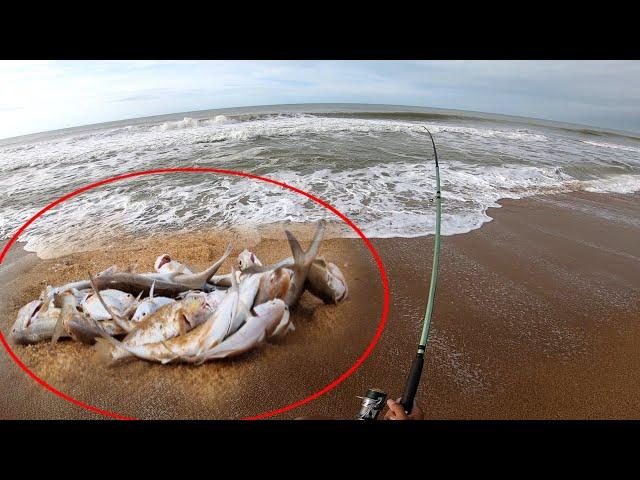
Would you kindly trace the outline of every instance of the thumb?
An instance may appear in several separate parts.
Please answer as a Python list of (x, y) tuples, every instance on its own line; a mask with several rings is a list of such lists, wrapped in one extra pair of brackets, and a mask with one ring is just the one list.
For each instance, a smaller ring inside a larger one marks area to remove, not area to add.
[(387, 399), (387, 407), (388, 405), (390, 415), (388, 415), (388, 419), (397, 420), (408, 419), (406, 414), (404, 408), (400, 403), (395, 401), (391, 399)]

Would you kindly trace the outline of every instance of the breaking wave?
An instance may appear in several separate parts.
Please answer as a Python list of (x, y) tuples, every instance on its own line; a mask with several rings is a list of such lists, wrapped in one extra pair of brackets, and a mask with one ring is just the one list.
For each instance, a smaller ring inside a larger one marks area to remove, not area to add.
[[(486, 211), (501, 199), (573, 191), (632, 193), (640, 190), (640, 146), (614, 139), (598, 142), (586, 140), (583, 134), (539, 127), (459, 119), (417, 121), (413, 118), (366, 118), (297, 114), (215, 115), (208, 118), (179, 117), (156, 123), (125, 123), (100, 130), (72, 132), (65, 136), (0, 147), (0, 237), (6, 239), (25, 221), (47, 203), (92, 181), (137, 170), (185, 166), (207, 166), (250, 172), (280, 180), (323, 198), (350, 217), (370, 237), (412, 237), (434, 232), (433, 195), (435, 177), (430, 146), (422, 128), (426, 125), (436, 138), (441, 162), (444, 235), (468, 232), (491, 220)], [(303, 197), (269, 184), (235, 177), (186, 173), (143, 177), (89, 191), (48, 212), (22, 235), (28, 248), (43, 257), (92, 247), (97, 239), (110, 238), (119, 234), (217, 227), (248, 227), (276, 222), (304, 222), (327, 216), (327, 211)], [(353, 235), (346, 229), (340, 235)]]

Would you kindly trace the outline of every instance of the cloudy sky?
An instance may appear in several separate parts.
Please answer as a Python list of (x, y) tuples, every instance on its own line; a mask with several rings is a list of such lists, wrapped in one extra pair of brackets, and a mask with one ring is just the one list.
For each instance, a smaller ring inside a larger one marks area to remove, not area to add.
[(640, 61), (379, 61), (22, 61), (0, 61), (0, 138), (107, 121), (178, 112), (217, 108), (288, 103), (338, 102), (392, 104), (448, 108), (533, 117), (636, 132), (640, 132)]

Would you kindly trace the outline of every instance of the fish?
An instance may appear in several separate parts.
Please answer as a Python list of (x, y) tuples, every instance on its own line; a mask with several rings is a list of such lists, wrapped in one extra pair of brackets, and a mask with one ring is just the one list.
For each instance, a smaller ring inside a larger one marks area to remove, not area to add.
[(32, 320), (40, 310), (43, 304), (42, 300), (33, 300), (25, 305), (19, 309), (16, 319), (12, 327), (11, 332), (23, 330), (28, 327)]
[(152, 298), (148, 298), (144, 299), (139, 303), (131, 320), (134, 322), (139, 322), (143, 320), (160, 309), (165, 306), (176, 302), (176, 300), (172, 298), (166, 297), (156, 297)]
[(53, 306), (42, 311), (43, 303), (41, 300), (34, 300), (21, 308), (18, 313), (17, 318), (10, 331), (10, 337), (13, 342), (17, 344), (31, 344), (49, 340), (52, 338), (61, 310)]
[(65, 319), (61, 317), (63, 310), (62, 294), (58, 294), (51, 302), (43, 304), (41, 300), (34, 300), (20, 309), (17, 319), (10, 332), (10, 337), (15, 344), (31, 344), (49, 340), (55, 343), (61, 338), (71, 337), (77, 340), (87, 343), (91, 343), (96, 334), (96, 327), (113, 335), (124, 333), (113, 321), (101, 321), (98, 327), (90, 323), (82, 314), (77, 311), (77, 296), (74, 292), (68, 291), (64, 293), (67, 304), (74, 306), (65, 310)]
[(225, 294), (227, 290), (216, 289), (208, 293), (203, 291), (197, 290), (192, 290), (179, 294), (178, 297), (180, 299), (185, 299), (190, 298), (201, 297), (205, 299), (207, 305), (210, 310), (215, 310), (221, 301)]
[[(289, 286), (291, 275), (290, 271), (282, 268), (278, 268), (272, 271), (253, 274), (260, 275), (260, 284), (253, 305), (258, 305), (277, 298), (284, 298)], [(255, 254), (246, 249), (238, 256), (237, 263), (240, 271), (243, 272), (250, 267), (256, 266), (261, 267), (263, 264)]]
[[(138, 300), (132, 294), (113, 289), (101, 290), (101, 297), (108, 306), (110, 311), (121, 317), (130, 317), (136, 309), (138, 305)], [(80, 305), (84, 313), (96, 321), (112, 319), (112, 315), (107, 310), (97, 296), (93, 292), (86, 295), (84, 299)]]
[(272, 335), (285, 316), (288, 318), (289, 311), (284, 302), (280, 299), (276, 299), (262, 304), (254, 308), (255, 315), (250, 316), (242, 327), (235, 333), (216, 346), (211, 348), (201, 355), (200, 361), (225, 358), (239, 355), (252, 349), (264, 342), (266, 338)]
[[(169, 304), (162, 307), (138, 323), (134, 329), (129, 332), (121, 342), (131, 347), (154, 343), (162, 342), (186, 333), (201, 324), (206, 319), (205, 299), (201, 297), (194, 297)], [(103, 363), (112, 364), (134, 356), (131, 352), (112, 343), (102, 338), (96, 338), (96, 355)]]
[(207, 269), (199, 273), (189, 273), (173, 272), (159, 273), (143, 274), (148, 278), (150, 278), (189, 286), (193, 289), (203, 289), (209, 281), (216, 273), (230, 254), (232, 250), (232, 244), (229, 244), (226, 249), (221, 258), (218, 260)]
[(310, 293), (319, 298), (326, 304), (335, 304), (347, 298), (348, 294), (348, 288), (347, 283), (342, 272), (334, 263), (328, 262), (322, 257), (318, 257), (313, 263), (306, 280), (305, 287)]
[[(88, 292), (91, 288), (90, 282), (87, 280), (82, 280), (84, 281), (71, 282), (58, 287), (47, 286), (40, 296), (40, 299), (44, 302), (48, 302), (52, 301), (55, 295), (69, 290), (73, 292)], [(118, 269), (114, 266), (112, 266), (97, 274), (96, 277), (108, 276), (116, 273)], [(81, 302), (82, 298), (77, 300)]]
[(277, 298), (283, 299), (288, 291), (291, 280), (291, 271), (284, 268), (278, 268), (270, 272), (263, 273), (261, 279), (258, 292), (255, 299), (254, 305), (258, 305)]
[(241, 272), (247, 268), (254, 265), (262, 266), (262, 264), (258, 258), (256, 257), (254, 253), (246, 249), (238, 255), (237, 260), (237, 264), (238, 268)]
[[(221, 258), (201, 273), (162, 273), (154, 272), (138, 274), (130, 272), (120, 272), (112, 270), (105, 271), (94, 277), (95, 286), (99, 290), (113, 289), (136, 295), (141, 294), (148, 295), (153, 287), (155, 292), (161, 296), (174, 297), (181, 293), (196, 289), (210, 292), (215, 286), (208, 283), (219, 269), (232, 250), (231, 243), (225, 251)], [(73, 288), (91, 288), (90, 281), (83, 281), (70, 284)], [(54, 293), (64, 291), (65, 287), (54, 288)]]
[[(52, 338), (56, 326), (58, 322), (58, 317), (60, 314), (60, 309), (54, 309), (56, 310), (51, 310), (52, 314), (48, 315), (40, 320), (34, 322), (27, 327), (21, 330), (15, 330), (11, 332), (11, 340), (17, 344), (33, 344), (49, 340)], [(68, 336), (65, 332), (61, 337), (66, 337)]]
[[(318, 257), (313, 262), (307, 276), (305, 283), (305, 289), (320, 299), (326, 304), (335, 304), (347, 298), (348, 294), (348, 286), (342, 271), (334, 263), (328, 262), (322, 257)], [(265, 285), (261, 286), (260, 291), (256, 300), (256, 304), (275, 298), (282, 298), (280, 289), (285, 288), (287, 273), (292, 274), (291, 269), (295, 263), (293, 258), (289, 257), (272, 266), (276, 270), (272, 270), (274, 278), (270, 279), (268, 284), (265, 279)]]
[(291, 321), (289, 308), (287, 307), (283, 316), (273, 332), (269, 336), (269, 338), (280, 337), (285, 335), (291, 331), (295, 331), (295, 327)]
[(122, 329), (112, 322), (99, 322), (81, 313), (78, 309), (78, 305), (75, 296), (69, 291), (56, 295), (54, 301), (61, 310), (51, 341), (54, 345), (65, 331), (74, 340), (83, 343), (92, 344), (100, 334), (117, 335), (123, 333)]
[[(191, 285), (180, 284), (180, 283), (151, 278), (142, 274), (126, 273), (119, 272), (116, 273), (94, 278), (95, 286), (99, 290), (113, 289), (136, 295), (140, 293), (148, 296), (152, 286), (154, 287), (154, 292), (161, 296), (174, 297), (181, 293), (194, 289)], [(213, 287), (204, 286), (203, 290), (207, 291)]]
[(290, 231), (284, 230), (293, 254), (293, 259), (287, 259), (270, 266), (263, 266), (253, 265), (245, 269), (243, 273), (262, 273), (281, 268), (287, 268), (291, 270), (290, 280), (287, 291), (283, 299), (285, 303), (289, 308), (293, 308), (296, 304), (304, 291), (305, 282), (310, 269), (317, 255), (324, 233), (326, 222), (322, 219), (318, 223), (311, 245), (307, 251), (303, 251), (298, 241)]
[(222, 301), (216, 310), (206, 318), (204, 322), (192, 330), (184, 334), (165, 341), (140, 345), (128, 345), (104, 334), (104, 339), (115, 346), (126, 350), (135, 356), (145, 360), (159, 362), (163, 364), (176, 360), (194, 363), (199, 362), (202, 353), (218, 344), (228, 335), (239, 306), (239, 287), (235, 277), (235, 267), (232, 267), (232, 274), (233, 283), (231, 288), (225, 295)]
[(154, 286), (152, 286), (149, 295), (149, 297), (139, 302), (131, 319), (131, 321), (138, 322), (157, 311), (160, 308), (164, 306), (175, 302), (176, 300), (172, 298), (159, 296), (160, 297), (154, 297)]
[(254, 275), (250, 275), (241, 282), (239, 288), (239, 301), (241, 305), (233, 319), (228, 335), (232, 334), (240, 328), (245, 322), (250, 315), (250, 309), (253, 305), (261, 283), (262, 274), (258, 274)]
[(156, 272), (164, 274), (168, 274), (172, 275), (177, 274), (194, 274), (190, 269), (180, 262), (173, 260), (171, 256), (167, 254), (161, 254), (156, 260), (154, 264), (154, 268)]

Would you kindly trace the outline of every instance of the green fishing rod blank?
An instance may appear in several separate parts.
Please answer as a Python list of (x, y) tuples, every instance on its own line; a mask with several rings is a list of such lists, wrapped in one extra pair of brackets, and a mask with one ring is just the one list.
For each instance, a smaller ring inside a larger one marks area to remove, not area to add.
[(424, 317), (423, 327), (418, 347), (416, 356), (413, 361), (405, 386), (404, 392), (400, 403), (402, 404), (407, 414), (411, 413), (413, 406), (414, 400), (420, 380), (424, 363), (424, 355), (428, 340), (437, 284), (440, 252), (441, 228), (441, 197), (439, 168), (437, 152), (434, 140), (429, 130), (424, 127), (429, 135), (433, 148), (435, 159), (436, 183), (436, 194), (435, 199), (436, 211), (435, 234), (433, 261), (427, 306)]

